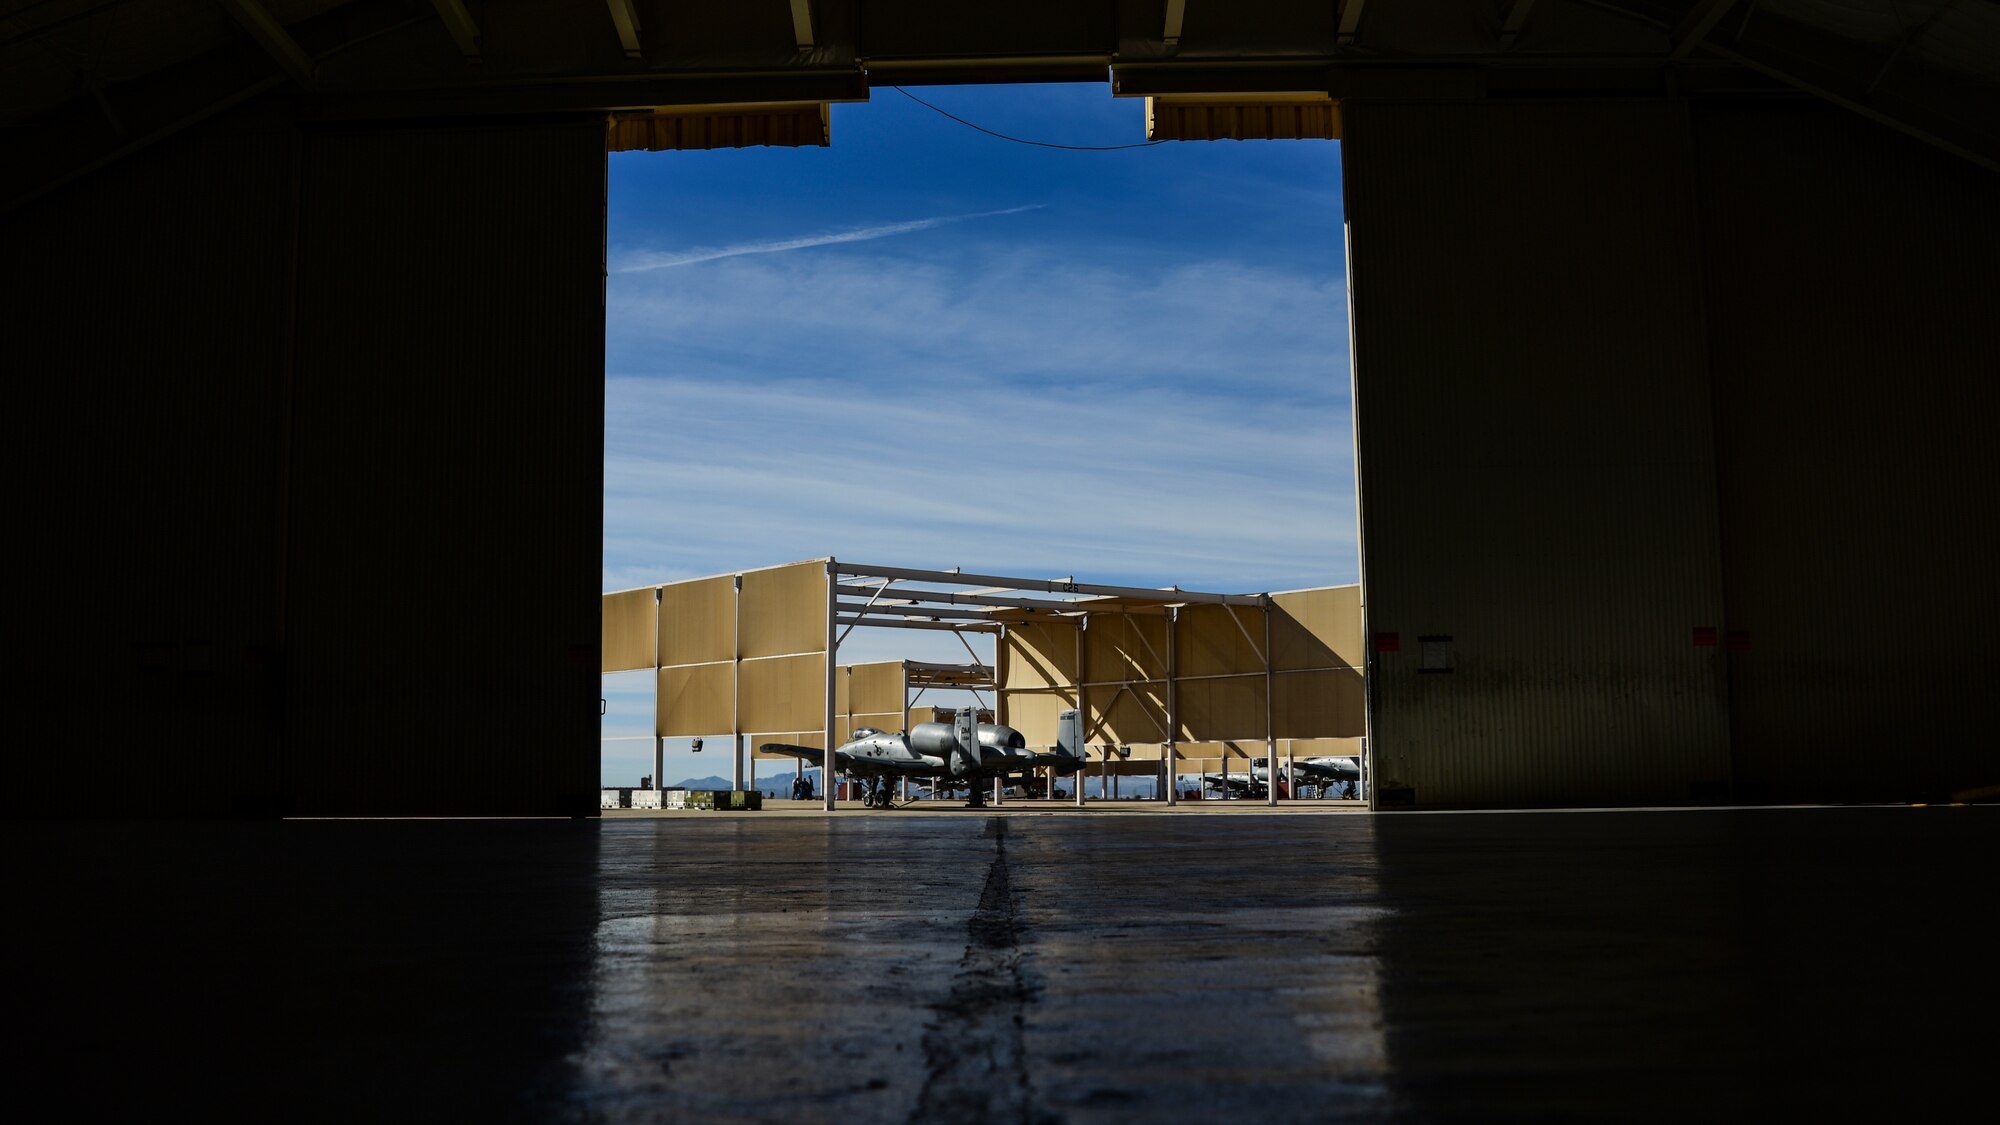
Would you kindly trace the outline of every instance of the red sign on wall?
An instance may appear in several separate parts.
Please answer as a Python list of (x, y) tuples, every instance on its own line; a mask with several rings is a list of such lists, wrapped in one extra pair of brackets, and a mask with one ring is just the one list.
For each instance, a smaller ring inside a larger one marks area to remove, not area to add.
[(1718, 630), (1714, 627), (1694, 627), (1693, 632), (1693, 646), (1698, 647), (1716, 647), (1718, 643)]
[(1374, 651), (1380, 653), (1400, 651), (1400, 635), (1396, 632), (1377, 632), (1373, 634), (1372, 645)]

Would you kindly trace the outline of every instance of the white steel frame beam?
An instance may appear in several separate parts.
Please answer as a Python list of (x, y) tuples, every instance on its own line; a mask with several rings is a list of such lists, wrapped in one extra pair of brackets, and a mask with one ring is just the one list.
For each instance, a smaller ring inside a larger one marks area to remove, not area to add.
[[(980, 585), (1013, 590), (1134, 599), (1166, 605), (1181, 604), (1225, 604), (1255, 606), (1261, 605), (1262, 594), (1230, 594), (1179, 590), (1175, 587), (1163, 588), (1130, 587), (1077, 582), (1069, 578), (1058, 580), (1019, 578), (906, 568), (840, 564), (839, 575), (860, 578), (907, 579), (965, 585)], [(1071, 609), (1080, 610), (1086, 607), (1071, 605)]]
[(858, 625), (873, 627), (998, 633), (1004, 625), (998, 622), (964, 622), (958, 623), (924, 620), (885, 620), (876, 618), (853, 616), (841, 616), (836, 618), (836, 624), (849, 626)]
[(994, 618), (989, 613), (979, 610), (899, 604), (870, 605), (850, 602), (837, 602), (836, 607), (841, 613), (860, 618), (874, 617), (993, 622)]
[(967, 593), (906, 588), (896, 589), (887, 584), (879, 587), (848, 584), (836, 585), (836, 593), (849, 596), (895, 594), (881, 603), (887, 605), (933, 602), (952, 605), (974, 605), (1007, 608), (1042, 609), (1065, 613), (1079, 613), (1083, 611), (1082, 603), (1057, 599), (1040, 599), (999, 595), (989, 592)]

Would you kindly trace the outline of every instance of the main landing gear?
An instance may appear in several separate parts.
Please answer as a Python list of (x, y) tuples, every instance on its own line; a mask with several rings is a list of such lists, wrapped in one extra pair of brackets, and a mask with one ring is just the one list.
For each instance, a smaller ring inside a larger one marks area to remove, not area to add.
[(867, 780), (862, 799), (865, 808), (880, 808), (889, 809), (897, 807), (894, 801), (893, 783), (881, 777), (875, 777)]

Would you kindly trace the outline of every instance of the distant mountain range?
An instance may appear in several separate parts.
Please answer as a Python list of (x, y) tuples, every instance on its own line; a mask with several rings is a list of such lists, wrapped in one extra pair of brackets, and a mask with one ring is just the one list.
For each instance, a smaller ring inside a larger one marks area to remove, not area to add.
[[(703, 777), (686, 779), (671, 784), (666, 788), (679, 788), (693, 791), (710, 790), (728, 791), (734, 787), (729, 779), (711, 775)], [(778, 776), (766, 776), (758, 778), (755, 788), (769, 796), (789, 797), (792, 775), (787, 774)], [(819, 769), (811, 768), (804, 771), (804, 775), (813, 782), (816, 792), (819, 782)]]

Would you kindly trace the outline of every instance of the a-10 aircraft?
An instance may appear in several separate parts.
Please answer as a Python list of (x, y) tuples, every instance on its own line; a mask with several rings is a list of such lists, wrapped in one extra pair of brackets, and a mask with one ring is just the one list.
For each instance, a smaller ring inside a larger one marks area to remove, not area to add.
[[(955, 788), (962, 784), (970, 789), (970, 807), (984, 806), (984, 788), (979, 782), (1024, 773), (1037, 767), (1052, 767), (1058, 775), (1072, 775), (1084, 764), (1084, 758), (1064, 752), (1040, 753), (1027, 749), (1024, 737), (1010, 726), (974, 722), (971, 710), (964, 710), (953, 723), (920, 723), (907, 732), (888, 733), (868, 726), (855, 730), (851, 739), (836, 749), (834, 771), (865, 780), (864, 807), (894, 808), (891, 785), (899, 779), (938, 779)], [(821, 749), (782, 743), (761, 743), (761, 752), (792, 756), (823, 767)]]
[[(1316, 756), (1291, 762), (1289, 776), (1282, 767), (1279, 775), (1281, 781), (1289, 777), (1294, 784), (1306, 783), (1325, 787), (1333, 783), (1359, 781), (1360, 771), (1358, 758), (1350, 756)], [(1260, 757), (1251, 759), (1248, 774), (1202, 774), (1202, 783), (1207, 787), (1221, 788), (1226, 785), (1230, 791), (1252, 795), (1262, 795), (1269, 780), (1269, 759)]]

